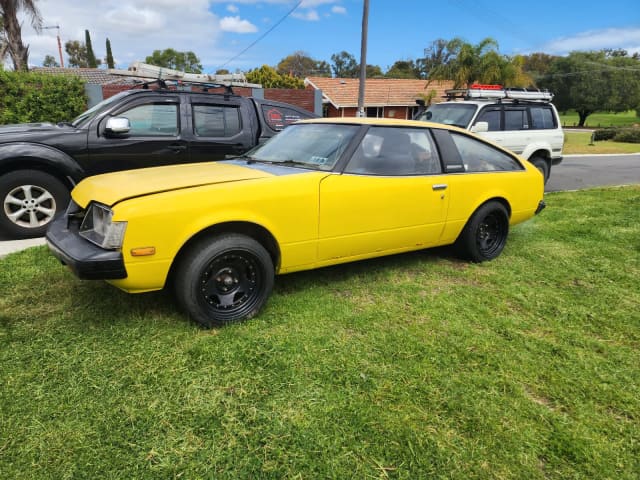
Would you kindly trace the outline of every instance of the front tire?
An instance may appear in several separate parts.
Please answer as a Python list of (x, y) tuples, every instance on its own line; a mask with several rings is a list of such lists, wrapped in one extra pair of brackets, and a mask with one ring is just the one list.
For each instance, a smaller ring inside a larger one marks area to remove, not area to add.
[(486, 203), (477, 209), (465, 226), (458, 239), (456, 244), (462, 256), (474, 262), (481, 262), (491, 260), (499, 256), (506, 245), (509, 227), (508, 213), (504, 205), (496, 201), (491, 201)]
[(65, 210), (70, 197), (68, 188), (57, 178), (47, 173), (36, 170), (19, 170), (0, 176), (0, 201), (2, 205), (0, 212), (0, 231), (7, 234), (12, 238), (26, 238), (43, 236), (55, 215)]
[(251, 318), (259, 312), (266, 302), (273, 288), (274, 280), (274, 266), (270, 255), (262, 245), (252, 238), (239, 234), (225, 234), (212, 238), (204, 239), (191, 246), (177, 266), (174, 279), (174, 287), (177, 300), (182, 307), (195, 321), (208, 328), (225, 325)]

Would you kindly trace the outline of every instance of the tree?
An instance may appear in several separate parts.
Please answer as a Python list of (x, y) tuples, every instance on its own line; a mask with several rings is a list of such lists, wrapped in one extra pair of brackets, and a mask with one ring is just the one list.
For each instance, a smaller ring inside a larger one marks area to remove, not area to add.
[(199, 58), (192, 51), (182, 52), (170, 48), (163, 50), (154, 50), (153, 53), (145, 58), (145, 63), (181, 71), (188, 73), (202, 73), (203, 68)]
[(536, 85), (538, 80), (546, 75), (556, 57), (545, 53), (538, 52), (523, 56), (523, 71), (531, 77)]
[(308, 76), (331, 77), (331, 68), (327, 62), (315, 60), (302, 51), (297, 51), (283, 59), (277, 65), (276, 70), (279, 74), (286, 75), (288, 74), (297, 78), (303, 79)]
[(386, 78), (405, 79), (416, 79), (420, 78), (420, 74), (417, 68), (415, 63), (411, 60), (401, 60), (395, 62), (390, 69), (386, 72), (385, 76)]
[(65, 50), (68, 56), (68, 63), (70, 67), (84, 68), (88, 68), (88, 61), (86, 48), (85, 44), (76, 40), (70, 41), (65, 42)]
[(589, 115), (597, 111), (620, 112), (635, 108), (640, 104), (640, 61), (636, 58), (617, 54), (610, 56), (605, 50), (584, 52), (575, 51), (564, 57), (558, 57), (554, 60), (545, 77), (541, 79), (540, 84), (554, 93), (554, 102), (559, 110), (564, 111), (574, 109), (579, 115), (579, 126), (584, 126)]
[(40, 13), (35, 4), (35, 0), (0, 0), (0, 18), (2, 18), (2, 29), (0, 33), (2, 39), (0, 42), (0, 53), (9, 54), (12, 60), (13, 66), (15, 71), (28, 71), (28, 53), (29, 47), (24, 45), (21, 36), (21, 26), (18, 19), (18, 12), (22, 10), (31, 18), (31, 24), (38, 33), (41, 29), (42, 25), (42, 20)]
[(338, 78), (358, 78), (359, 74), (359, 65), (354, 56), (346, 51), (343, 51), (339, 53), (331, 55), (333, 75)]
[(366, 67), (366, 77), (369, 78), (384, 78), (384, 75), (380, 66), (367, 64)]
[(102, 62), (97, 59), (95, 55), (93, 50), (89, 31), (85, 29), (85, 43), (87, 59), (87, 63), (89, 68), (96, 68)]
[(271, 67), (264, 65), (261, 67), (247, 72), (245, 76), (248, 82), (260, 84), (265, 88), (277, 88), (300, 89), (304, 88), (304, 81), (289, 74), (281, 74)]
[(56, 60), (52, 55), (46, 55), (43, 62), (43, 67), (60, 67), (60, 66)]
[(115, 68), (115, 64), (112, 52), (111, 45), (109, 38), (107, 38), (106, 41), (106, 56), (105, 61), (109, 69), (113, 69)]
[(450, 63), (456, 56), (462, 42), (463, 41), (457, 37), (450, 41), (441, 38), (432, 42), (430, 46), (424, 49), (425, 57), (416, 61), (416, 68), (418, 69), (421, 78), (428, 78), (432, 70), (433, 70), (437, 67), (441, 67)]
[(498, 50), (498, 44), (494, 39), (487, 37), (476, 45), (471, 44), (458, 38), (449, 41), (443, 48), (447, 55), (447, 61), (432, 68), (428, 75), (428, 79), (445, 80), (453, 80), (455, 88), (462, 88), (476, 82), (485, 83), (494, 83), (506, 85), (512, 87), (528, 87), (533, 82), (522, 70), (523, 62), (521, 57), (510, 58), (500, 54)]

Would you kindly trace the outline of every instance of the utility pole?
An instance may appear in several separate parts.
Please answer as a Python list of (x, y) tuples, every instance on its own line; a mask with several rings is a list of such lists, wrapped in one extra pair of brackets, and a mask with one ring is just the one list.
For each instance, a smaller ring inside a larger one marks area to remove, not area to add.
[(42, 29), (57, 29), (57, 40), (59, 55), (60, 62), (60, 66), (64, 68), (64, 63), (63, 58), (61, 41), (60, 36), (60, 27), (57, 25), (53, 26), (42, 27)]
[(364, 106), (366, 75), (366, 63), (367, 45), (368, 23), (369, 0), (364, 0), (361, 37), (361, 52), (360, 63), (359, 88), (357, 117), (366, 117)]

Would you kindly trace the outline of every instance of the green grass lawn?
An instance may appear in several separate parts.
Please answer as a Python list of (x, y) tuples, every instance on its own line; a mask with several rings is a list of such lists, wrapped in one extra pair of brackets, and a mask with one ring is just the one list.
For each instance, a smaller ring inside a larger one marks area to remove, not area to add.
[(640, 187), (627, 187), (547, 194), (548, 208), (533, 220), (513, 228), (503, 256), (483, 265), (458, 260), (443, 248), (278, 277), (274, 293), (262, 315), (241, 325), (215, 330), (200, 330), (179, 313), (168, 293), (127, 295), (101, 282), (79, 282), (40, 246), (0, 259), (0, 479), (196, 479), (349, 479), (637, 479), (640, 471)]
[[(592, 114), (587, 117), (585, 127), (590, 128), (619, 127), (630, 126), (634, 124), (640, 124), (640, 118), (637, 117), (635, 109), (630, 111), (617, 113), (605, 112), (597, 112)], [(565, 113), (560, 113), (560, 121), (563, 127), (566, 128), (575, 127), (579, 122), (579, 115), (574, 111), (570, 111)]]
[(640, 153), (640, 144), (634, 143), (629, 143), (615, 142), (610, 140), (604, 141), (591, 142), (591, 132), (587, 132), (565, 131), (565, 142), (563, 150), (563, 154), (614, 154)]

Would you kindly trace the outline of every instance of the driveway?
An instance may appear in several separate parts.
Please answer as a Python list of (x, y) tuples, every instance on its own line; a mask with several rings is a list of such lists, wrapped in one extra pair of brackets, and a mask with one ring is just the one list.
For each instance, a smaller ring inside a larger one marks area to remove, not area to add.
[[(627, 155), (566, 155), (561, 164), (552, 168), (551, 176), (545, 188), (545, 192), (575, 190), (598, 186), (606, 186), (640, 184), (640, 154), (631, 154)], [(44, 238), (11, 241), (0, 236), (0, 258), (10, 253), (24, 249), (32, 246), (45, 244)]]

